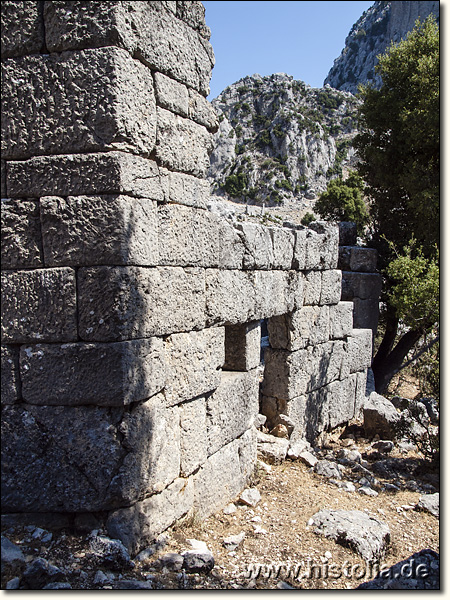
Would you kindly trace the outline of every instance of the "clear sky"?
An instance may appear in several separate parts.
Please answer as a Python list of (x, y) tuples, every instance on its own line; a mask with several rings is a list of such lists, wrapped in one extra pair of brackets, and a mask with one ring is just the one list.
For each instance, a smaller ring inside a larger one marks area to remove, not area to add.
[(205, 0), (204, 4), (206, 11), (206, 23), (212, 31), (211, 41), (216, 59), (211, 82), (210, 100), (214, 98), (229, 85), (248, 75), (258, 73), (263, 76), (279, 72), (284, 72), (314, 87), (322, 87), (323, 82), (334, 62), (344, 47), (345, 39), (353, 25), (365, 11), (373, 5), (372, 1), (235, 1)]

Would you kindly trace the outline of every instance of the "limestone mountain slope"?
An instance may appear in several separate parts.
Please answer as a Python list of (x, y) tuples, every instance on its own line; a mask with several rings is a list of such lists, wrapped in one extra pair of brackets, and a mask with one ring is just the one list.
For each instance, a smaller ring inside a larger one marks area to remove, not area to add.
[(432, 13), (439, 22), (439, 1), (376, 1), (361, 17), (352, 27), (345, 41), (345, 46), (340, 55), (335, 61), (324, 82), (334, 88), (347, 91), (356, 94), (359, 83), (371, 82), (377, 87), (380, 83), (380, 78), (375, 73), (374, 68), (377, 63), (377, 56), (385, 52), (392, 41), (397, 43), (405, 37), (407, 33), (413, 29), (417, 19), (425, 20)]
[(246, 77), (226, 88), (212, 103), (219, 117), (220, 126), (215, 138), (208, 176), (215, 196), (269, 206), (279, 205), (291, 201), (297, 202), (300, 208), (311, 207), (311, 201), (325, 188), (329, 179), (351, 166), (354, 160), (354, 154), (351, 143), (356, 131), (356, 109), (359, 101), (350, 93), (334, 90), (330, 87), (315, 89), (281, 72), (267, 77), (256, 75)]

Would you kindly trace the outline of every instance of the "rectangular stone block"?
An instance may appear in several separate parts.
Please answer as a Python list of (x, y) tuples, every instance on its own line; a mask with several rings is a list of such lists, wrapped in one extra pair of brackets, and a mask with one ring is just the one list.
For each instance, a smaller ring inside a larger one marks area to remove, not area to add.
[(309, 271), (304, 274), (304, 305), (316, 305), (320, 303), (322, 282), (322, 276), (320, 272), (316, 271)]
[(1, 304), (2, 326), (2, 340), (7, 343), (62, 342), (77, 341), (77, 310), (75, 272), (72, 268), (53, 268), (49, 269), (18, 271), (3, 271), (2, 276), (2, 300)]
[(338, 264), (339, 250), (339, 228), (337, 225), (323, 221), (314, 221), (308, 226), (319, 235), (319, 241), (317, 241), (319, 257), (317, 269), (336, 269)]
[(180, 474), (184, 477), (191, 474), (202, 464), (207, 460), (207, 441), (206, 402), (205, 398), (201, 397), (191, 401), (183, 403), (180, 407), (181, 447), (181, 453)]
[(325, 270), (322, 271), (320, 299), (319, 304), (323, 305), (327, 304), (330, 305), (334, 305), (338, 304), (341, 298), (342, 274), (340, 270)]
[(220, 227), (218, 218), (207, 211), (178, 205), (165, 205), (158, 208), (158, 233), (160, 241), (160, 265), (215, 267), (219, 267), (221, 242), (219, 234)]
[(361, 419), (363, 416), (363, 406), (365, 401), (366, 395), (366, 390), (368, 378), (368, 374), (366, 369), (356, 373), (356, 379), (355, 402), (355, 418)]
[(158, 72), (154, 72), (156, 100), (158, 106), (185, 117), (189, 117), (189, 93), (186, 86), (173, 79), (166, 76)]
[(60, 196), (104, 194), (126, 194), (161, 201), (165, 199), (157, 165), (154, 161), (127, 153), (114, 151), (89, 154), (76, 154), (36, 157), (23, 161), (7, 161), (7, 183), (8, 193), (11, 198), (20, 198), (32, 195), (38, 197), (55, 195)]
[(235, 325), (231, 325), (225, 328), (225, 360), (224, 369), (230, 371), (248, 371), (255, 368), (260, 364), (261, 356), (261, 326), (260, 321), (253, 322)]
[(352, 335), (348, 337), (345, 347), (344, 373), (346, 374), (364, 370), (371, 366), (372, 358), (372, 330), (368, 329), (352, 329)]
[(245, 250), (243, 264), (243, 268), (251, 270), (258, 269), (268, 269), (272, 268), (274, 258), (273, 251), (273, 247), (271, 235), (269, 229), (261, 225), (252, 223), (239, 223), (236, 227), (241, 235)]
[(166, 387), (164, 393), (167, 405), (173, 405), (203, 395), (216, 389), (220, 382), (220, 372), (225, 360), (225, 330), (221, 327), (215, 327), (196, 332), (173, 334), (164, 341), (165, 360), (167, 367)]
[(219, 218), (217, 219), (219, 231), (218, 233), (219, 241), (219, 267), (226, 269), (242, 269), (245, 251), (244, 243), (238, 231), (228, 222), (225, 219)]
[(205, 328), (205, 283), (203, 270), (195, 268), (159, 267), (155, 268), (135, 267), (94, 267), (78, 269), (78, 312), (80, 337), (86, 341), (119, 341), (200, 329)]
[(326, 417), (324, 420), (328, 425), (328, 429), (333, 429), (348, 422), (354, 418), (355, 414), (356, 384), (356, 375), (352, 374), (347, 378), (342, 381), (335, 381), (325, 388), (327, 400), (326, 407)]
[(372, 299), (366, 299), (354, 298), (353, 303), (353, 324), (356, 329), (372, 329), (375, 337), (377, 329), (380, 310), (379, 308), (380, 302), (378, 298)]
[(42, 12), (44, 3), (35, 0), (31, 1), (11, 1), (7, 0), (2, 2), (1, 55), (2, 58), (22, 56), (29, 54), (38, 54), (43, 49), (45, 44), (44, 37), (44, 24)]
[(343, 339), (352, 334), (353, 326), (353, 302), (340, 302), (336, 305), (329, 307), (330, 315), (330, 335), (331, 339)]
[(41, 213), (44, 256), (46, 266), (134, 265), (152, 266), (158, 264), (158, 235), (156, 202), (151, 200), (121, 196), (103, 196), (81, 196), (64, 198), (56, 197), (41, 197)]
[(293, 230), (295, 234), (295, 238), (293, 260), (293, 268), (301, 271), (305, 270), (306, 266), (306, 256), (307, 234), (307, 229), (302, 227), (296, 230)]
[(46, 38), (48, 49), (52, 52), (60, 52), (64, 50), (117, 45), (125, 48), (153, 69), (164, 73), (197, 90), (205, 96), (209, 95), (209, 83), (214, 60), (212, 48), (208, 41), (195, 30), (167, 10), (163, 3), (119, 2), (109, 2), (101, 12), (95, 5), (60, 3), (48, 3), (45, 10)]
[(376, 269), (378, 254), (377, 250), (371, 248), (367, 248), (355, 246), (344, 246), (339, 248), (339, 268), (344, 271), (349, 271), (375, 273)]
[(30, 404), (49, 405), (66, 405), (70, 406), (94, 404), (100, 406), (121, 406), (144, 400), (157, 393), (165, 386), (166, 378), (163, 342), (159, 337), (125, 342), (102, 344), (73, 343), (65, 344), (40, 344), (33, 346), (22, 346), (20, 353), (20, 367), (22, 382), (22, 392), (24, 400)]
[(21, 398), (21, 393), (19, 371), (19, 348), (12, 346), (5, 346), (1, 345), (1, 404), (3, 405), (16, 403)]
[(42, 244), (38, 202), (29, 200), (17, 200), (1, 199), (1, 263), (3, 269), (15, 269), (39, 267), (43, 267), (42, 254)]
[(201, 125), (207, 128), (206, 129), (212, 133), (217, 132), (219, 124), (217, 114), (210, 102), (202, 95), (191, 88), (189, 90), (189, 118)]
[(252, 320), (252, 315), (254, 312), (255, 300), (253, 283), (250, 277), (250, 273), (234, 270), (228, 270), (224, 271), (215, 269), (207, 269), (205, 272), (206, 286), (206, 315), (207, 325), (221, 324), (232, 325), (246, 322)]
[(109, 515), (107, 522), (107, 531), (111, 538), (121, 540), (133, 557), (141, 550), (149, 546), (157, 537), (161, 533), (190, 511), (193, 505), (194, 495), (194, 485), (192, 479), (177, 478), (173, 483), (160, 493), (151, 496), (129, 507), (116, 510)]
[(343, 271), (342, 274), (342, 300), (353, 300), (353, 298), (357, 297), (361, 299), (379, 299), (381, 293), (382, 283), (382, 279), (380, 275), (375, 273), (360, 273)]
[(291, 228), (271, 227), (269, 229), (272, 241), (273, 251), (273, 259), (272, 264), (273, 268), (278, 269), (290, 270), (292, 268), (294, 252), (295, 237), (295, 233)]
[(270, 319), (268, 323), (270, 344), (274, 348), (279, 348), (294, 351), (308, 346), (321, 344), (329, 341), (330, 337), (330, 307), (326, 306), (305, 306), (291, 313)]
[(253, 320), (266, 318), (292, 311), (302, 299), (302, 278), (297, 272), (291, 271), (255, 271), (250, 274), (253, 284), (255, 296), (255, 307), (252, 316)]
[(171, 169), (200, 177), (205, 177), (209, 167), (209, 155), (212, 150), (212, 136), (203, 126), (158, 107), (157, 112), (157, 124), (156, 157), (162, 166)]
[[(156, 132), (156, 106), (153, 88), (153, 80), (150, 70), (121, 49), (110, 47), (84, 50), (74, 53), (39, 55), (7, 59), (3, 65), (3, 99), (2, 154), (5, 159), (24, 159), (36, 155), (119, 150), (149, 156), (155, 146)], [(46, 90), (45, 100), (41, 96), (41, 90)]]
[(209, 181), (181, 173), (173, 172), (160, 167), (161, 179), (164, 191), (164, 201), (168, 203), (172, 203), (195, 207), (196, 208), (206, 208), (210, 193), (210, 186)]
[(254, 370), (246, 373), (226, 371), (222, 373), (220, 385), (217, 389), (207, 400), (207, 422), (208, 444), (208, 455), (212, 455), (224, 446), (240, 436), (253, 425), (255, 418), (259, 411), (259, 387), (258, 374)]

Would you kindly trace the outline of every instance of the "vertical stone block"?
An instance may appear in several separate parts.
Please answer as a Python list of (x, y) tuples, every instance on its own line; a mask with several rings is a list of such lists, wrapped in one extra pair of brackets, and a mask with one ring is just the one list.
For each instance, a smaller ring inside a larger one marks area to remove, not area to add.
[(185, 117), (189, 117), (189, 93), (186, 86), (169, 77), (158, 72), (155, 72), (154, 76), (155, 82), (155, 87), (156, 99), (158, 106)]
[(353, 302), (339, 302), (338, 304), (329, 307), (330, 321), (330, 335), (331, 339), (343, 339), (352, 334), (353, 326)]
[(280, 348), (293, 351), (312, 345), (316, 345), (324, 343), (328, 341), (330, 337), (330, 331), (329, 306), (305, 306), (290, 314), (284, 315), (270, 319), (268, 324), (270, 344), (274, 348)]
[(181, 447), (181, 457), (180, 472), (181, 476), (185, 477), (191, 474), (202, 464), (207, 460), (207, 421), (206, 402), (205, 398), (201, 397), (191, 401), (183, 403), (180, 407)]
[(160, 167), (161, 179), (164, 191), (164, 198), (165, 202), (189, 206), (206, 209), (207, 203), (210, 193), (210, 185), (208, 181), (189, 175), (170, 171)]
[(353, 298), (357, 297), (361, 299), (379, 299), (381, 293), (382, 279), (380, 275), (375, 273), (360, 273), (343, 271), (342, 274), (342, 300), (353, 300)]
[(79, 196), (66, 198), (54, 197), (45, 197), (41, 199), (42, 232), (45, 261), (47, 266), (133, 265), (152, 266), (158, 264), (158, 235), (156, 203), (150, 200), (123, 196)]
[(235, 270), (227, 270), (207, 269), (205, 274), (206, 282), (206, 303), (207, 325), (222, 324), (231, 325), (250, 321), (254, 312), (255, 300), (253, 284), (248, 273)]
[[(35, 155), (118, 150), (149, 156), (155, 146), (156, 132), (156, 106), (153, 88), (153, 81), (150, 70), (121, 49), (110, 47), (85, 50), (75, 53), (39, 55), (7, 59), (3, 66), (3, 97), (2, 154), (5, 159), (23, 159)], [(40, 89), (48, 91), (44, 99), (40, 96)]]
[(341, 287), (342, 275), (340, 270), (326, 270), (322, 272), (321, 290), (319, 303), (322, 305), (329, 304), (333, 305), (338, 304), (341, 298)]
[(189, 91), (189, 116), (192, 120), (205, 127), (212, 133), (217, 132), (219, 125), (217, 114), (212, 106), (205, 97), (191, 88)]
[(295, 234), (293, 230), (288, 228), (274, 227), (269, 228), (269, 229), (272, 240), (273, 252), (273, 260), (272, 264), (274, 269), (281, 269), (288, 270), (292, 268), (293, 258), (294, 254)]
[(245, 250), (243, 264), (243, 268), (252, 270), (257, 269), (270, 269), (274, 261), (272, 240), (269, 229), (261, 225), (250, 223), (241, 223), (237, 225), (238, 232), (240, 231)]
[(19, 271), (3, 271), (2, 276), (2, 339), (8, 343), (59, 342), (67, 342), (76, 341), (77, 337), (76, 308), (77, 310), (75, 275), (74, 270), (69, 268), (55, 268), (50, 269)]
[(322, 274), (317, 271), (307, 271), (304, 276), (304, 305), (316, 305), (320, 303), (321, 296), (322, 278)]
[(261, 347), (261, 328), (260, 321), (235, 325), (231, 325), (225, 328), (225, 360), (224, 369), (232, 371), (248, 371), (256, 367), (260, 364)]
[(19, 348), (1, 345), (1, 404), (14, 404), (21, 398), (19, 369)]
[(43, 266), (41, 231), (38, 202), (29, 200), (15, 200), (1, 199), (1, 263), (3, 269), (37, 268)]
[(30, 54), (38, 54), (44, 48), (44, 25), (42, 11), (44, 3), (36, 0), (28, 1), (11, 1), (7, 0), (2, 2), (1, 53), (2, 58), (20, 56)]
[(225, 355), (225, 328), (215, 327), (196, 332), (173, 334), (166, 339), (164, 344), (167, 369), (165, 396), (167, 405), (173, 405), (210, 392), (220, 384), (220, 368), (224, 365)]

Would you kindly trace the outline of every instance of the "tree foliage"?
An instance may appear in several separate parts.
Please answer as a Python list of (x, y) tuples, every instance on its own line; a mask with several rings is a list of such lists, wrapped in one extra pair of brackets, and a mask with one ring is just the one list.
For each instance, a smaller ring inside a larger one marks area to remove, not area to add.
[(360, 176), (355, 172), (351, 172), (345, 181), (340, 177), (333, 180), (328, 183), (326, 191), (321, 194), (314, 206), (314, 210), (325, 220), (338, 221), (351, 221), (356, 223), (359, 235), (362, 235), (365, 226), (369, 220), (369, 214), (363, 199), (364, 182)]

